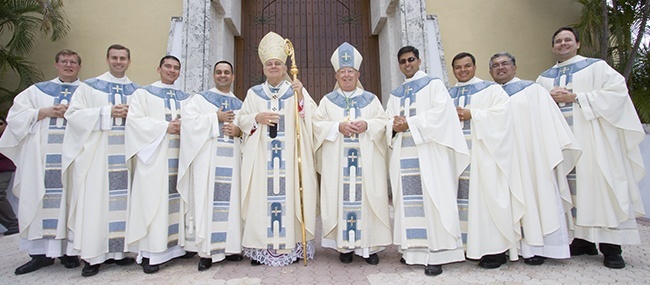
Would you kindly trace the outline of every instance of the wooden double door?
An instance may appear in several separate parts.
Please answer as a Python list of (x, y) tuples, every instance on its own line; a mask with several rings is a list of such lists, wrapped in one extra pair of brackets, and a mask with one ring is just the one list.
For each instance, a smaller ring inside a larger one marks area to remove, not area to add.
[(264, 81), (262, 66), (257, 51), (257, 47), (262, 37), (270, 31), (274, 31), (283, 37), (291, 40), (294, 45), (297, 65), (300, 71), (298, 76), (312, 97), (318, 102), (326, 94), (332, 91), (336, 82), (330, 58), (335, 49), (343, 42), (347, 42), (357, 48), (363, 57), (360, 80), (365, 89), (377, 95), (381, 100), (380, 87), (380, 69), (378, 51), (378, 38), (370, 33), (370, 0), (242, 0), (242, 36), (236, 38), (235, 47), (235, 94), (242, 99), (249, 88)]

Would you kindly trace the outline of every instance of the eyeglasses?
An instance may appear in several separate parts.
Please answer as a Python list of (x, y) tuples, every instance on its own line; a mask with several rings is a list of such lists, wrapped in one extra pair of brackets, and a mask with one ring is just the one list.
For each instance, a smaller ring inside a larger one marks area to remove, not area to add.
[(355, 69), (349, 68), (342, 68), (338, 70), (337, 73), (341, 75), (349, 74), (351, 75), (355, 75), (357, 71)]
[(63, 60), (58, 62), (61, 63), (63, 65), (68, 65), (68, 64), (72, 65), (76, 65), (79, 63), (76, 61)]
[(400, 59), (399, 62), (400, 65), (403, 65), (407, 63), (407, 61), (410, 63), (414, 62), (417, 59), (414, 57), (410, 57), (406, 59)]
[(510, 61), (504, 61), (500, 63), (495, 63), (491, 65), (490, 64), (490, 68), (495, 69), (495, 68), (499, 68), (501, 66), (506, 67), (512, 65), (512, 62)]

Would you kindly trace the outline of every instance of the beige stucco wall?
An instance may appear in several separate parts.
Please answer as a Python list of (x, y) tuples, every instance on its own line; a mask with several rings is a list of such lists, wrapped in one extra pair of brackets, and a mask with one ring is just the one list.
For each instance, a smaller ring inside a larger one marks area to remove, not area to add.
[(477, 58), (477, 76), (486, 80), (491, 80), (488, 70), (488, 61), (491, 55), (500, 51), (508, 51), (516, 57), (518, 69), (517, 76), (523, 79), (534, 80), (543, 71), (549, 68), (554, 62), (554, 57), (551, 51), (551, 35), (558, 27), (575, 24), (579, 21), (581, 5), (572, 0), (547, 0), (543, 1), (533, 0), (457, 0), (453, 1), (443, 0), (427, 0), (427, 14), (434, 14), (438, 16), (442, 41), (451, 84), (457, 83), (451, 68), (451, 60), (457, 54), (464, 51), (472, 53)]
[[(518, 77), (534, 80), (540, 72), (551, 66), (554, 60), (551, 50), (550, 37), (553, 31), (563, 25), (575, 24), (580, 16), (580, 5), (574, 0), (548, 0), (544, 1), (526, 0), (458, 0), (454, 1), (438, 0), (426, 0), (427, 12), (438, 16), (442, 41), (451, 84), (456, 82), (449, 66), (454, 55), (462, 51), (472, 52), (477, 58), (478, 67), (477, 75), (484, 79), (490, 79), (487, 68), (487, 61), (492, 54), (498, 51), (509, 51), (518, 58)], [(96, 76), (106, 71), (105, 54), (107, 47), (114, 43), (121, 43), (132, 49), (132, 63), (127, 74), (134, 82), (145, 85), (158, 79), (158, 75), (155, 71), (159, 60), (166, 52), (171, 17), (182, 15), (183, 1), (177, 0), (64, 0), (65, 8), (71, 27), (70, 31), (64, 39), (54, 43), (43, 40), (38, 43), (29, 57), (41, 67), (46, 80), (57, 76), (53, 66), (53, 54), (63, 48), (70, 48), (80, 53), (83, 59), (83, 64), (80, 78), (84, 79)]]
[(171, 20), (172, 16), (182, 16), (182, 9), (183, 1), (177, 0), (64, 0), (65, 9), (70, 23), (70, 31), (64, 39), (56, 42), (50, 42), (46, 39), (39, 42), (29, 57), (42, 69), (45, 79), (50, 79), (56, 77), (56, 71), (53, 66), (55, 53), (60, 49), (69, 48), (79, 53), (82, 58), (82, 69), (80, 73), (80, 78), (85, 79), (99, 75), (109, 70), (105, 61), (107, 47), (115, 43), (122, 44), (130, 48), (132, 62), (127, 74), (130, 79), (139, 84), (146, 85), (159, 79), (156, 69), (160, 59), (166, 52)]

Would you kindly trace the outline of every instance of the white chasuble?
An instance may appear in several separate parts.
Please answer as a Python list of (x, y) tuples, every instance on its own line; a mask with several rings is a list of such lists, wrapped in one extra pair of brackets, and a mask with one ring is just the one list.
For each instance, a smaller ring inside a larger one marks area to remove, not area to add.
[(125, 119), (111, 117), (112, 105), (129, 103), (130, 95), (139, 87), (126, 77), (116, 78), (107, 72), (99, 77), (87, 80), (75, 92), (65, 116), (68, 122), (64, 137), (63, 162), (64, 175), (71, 175), (67, 185), (71, 192), (70, 208), (68, 226), (73, 235), (70, 239), (75, 253), (91, 264), (98, 264), (110, 258), (121, 259), (126, 249), (125, 236), (129, 189), (131, 176), (129, 163), (125, 160), (124, 139)]
[(221, 107), (223, 111), (233, 110), (237, 116), (243, 102), (231, 93), (223, 93), (214, 88), (191, 97), (183, 107), (182, 112), (183, 123), (181, 125), (181, 145), (179, 161), (179, 177), (178, 190), (191, 204), (186, 215), (190, 216), (193, 226), (186, 224), (186, 239), (185, 250), (198, 252), (200, 257), (210, 258), (215, 262), (225, 259), (226, 255), (240, 254), (242, 250), (241, 243), (240, 187), (241, 139), (225, 136), (222, 131), (224, 122), (219, 122), (217, 112)]
[(181, 106), (189, 96), (180, 90), (174, 89), (173, 85), (164, 84), (159, 81), (135, 91), (131, 97), (125, 133), (125, 152), (127, 160), (133, 165), (133, 177), (127, 224), (127, 244), (139, 253), (140, 257), (150, 258), (150, 264), (160, 264), (185, 253), (180, 248), (184, 235), (184, 211), (187, 202), (182, 199), (176, 188), (180, 139), (180, 135), (167, 133), (168, 124), (175, 119), (180, 118)]
[(453, 87), (449, 91), (455, 105), (470, 109), (472, 119), (464, 123), (463, 130), (471, 155), (471, 164), (461, 176), (459, 183), (458, 202), (462, 231), (467, 234), (463, 238), (466, 243), (467, 258), (478, 259), (485, 255), (498, 254), (510, 250), (510, 260), (517, 260), (516, 245), (519, 238), (518, 219), (512, 218), (523, 215), (523, 196), (519, 193), (511, 192), (510, 177), (513, 160), (514, 138), (509, 97), (499, 85), (476, 78)]
[[(308, 242), (314, 239), (317, 184), (313, 158), (312, 117), (317, 106), (303, 87), (302, 93), (304, 97), (302, 110), (304, 114), (297, 117), (294, 93), (288, 81), (283, 81), (278, 87), (271, 90), (268, 83), (255, 86), (249, 89), (239, 114), (238, 125), (247, 136), (243, 155), (241, 176), (242, 198), (242, 218), (244, 225), (242, 245), (253, 251), (245, 251), (245, 255), (268, 265), (286, 265), (302, 257), (302, 248), (296, 248), (301, 245), (302, 235), (301, 227), (304, 222)], [(261, 112), (275, 112), (281, 114), (275, 130), (266, 125), (255, 123), (255, 116)], [(301, 219), (301, 211), (296, 150), (300, 148), (302, 163), (303, 205), (305, 220)], [(301, 138), (300, 145), (296, 144), (295, 120), (299, 121)], [(308, 259), (313, 257), (313, 245), (308, 243)]]
[(520, 219), (523, 236), (520, 247), (520, 253), (525, 259), (536, 255), (551, 258), (569, 258), (569, 240), (567, 228), (567, 217), (570, 217), (572, 202), (566, 176), (575, 165), (581, 152), (575, 138), (557, 106), (548, 93), (542, 86), (531, 81), (525, 81), (515, 78), (502, 86), (511, 99), (518, 167), (513, 170), (512, 187), (520, 188), (525, 198), (525, 213)]
[[(392, 242), (388, 208), (388, 200), (386, 158), (385, 127), (388, 119), (377, 97), (373, 94), (358, 88), (348, 97), (339, 89), (327, 94), (323, 99), (314, 118), (314, 129), (321, 176), (321, 213), (323, 224), (323, 246), (346, 252), (357, 250), (357, 254), (365, 258)], [(367, 124), (367, 130), (360, 134), (342, 134), (338, 132), (339, 122), (364, 120)]]
[[(402, 85), (391, 92), (386, 111), (391, 120), (386, 129), (390, 155), (389, 169), (395, 210), (395, 220), (394, 241), (407, 264), (441, 264), (465, 260), (456, 202), (459, 177), (469, 163), (469, 153), (452, 100), (443, 83), (438, 79), (429, 76), (420, 71)], [(393, 134), (392, 126), (393, 116), (405, 116), (409, 127), (406, 131)]]
[(575, 185), (572, 189), (575, 211), (575, 228), (572, 233), (575, 237), (598, 243), (627, 244), (637, 244), (641, 242), (635, 219), (645, 214), (639, 190), (638, 183), (645, 174), (645, 169), (638, 145), (646, 137), (628, 93), (624, 77), (602, 60), (576, 56), (568, 60), (557, 64), (540, 75), (537, 80), (545, 89), (550, 90), (556, 86), (565, 87), (577, 95), (577, 103), (572, 103), (572, 110), (561, 110), (568, 115), (567, 120), (583, 152), (575, 168)]
[[(66, 119), (45, 117), (41, 120), (37, 120), (40, 109), (59, 104), (69, 104), (72, 94), (80, 84), (79, 80), (69, 83), (63, 83), (57, 78), (52, 80), (35, 84), (31, 86), (16, 96), (7, 116), (8, 125), (0, 140), (0, 151), (14, 162), (17, 168), (15, 173), (13, 191), (19, 199), (18, 215), (21, 240), (21, 249), (26, 250), (31, 254), (45, 254), (49, 257), (56, 257), (64, 255), (67, 242), (67, 201), (69, 193), (62, 185), (61, 162), (64, 132), (67, 124)], [(34, 248), (43, 248), (46, 252), (34, 252)]]

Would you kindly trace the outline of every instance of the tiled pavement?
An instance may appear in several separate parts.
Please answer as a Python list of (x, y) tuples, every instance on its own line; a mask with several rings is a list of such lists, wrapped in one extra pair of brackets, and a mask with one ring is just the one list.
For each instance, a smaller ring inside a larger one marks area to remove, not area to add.
[(302, 262), (284, 267), (251, 266), (248, 259), (238, 262), (224, 262), (214, 264), (211, 269), (203, 272), (197, 272), (198, 256), (188, 260), (173, 260), (161, 266), (160, 271), (154, 274), (144, 274), (138, 265), (123, 267), (115, 265), (102, 265), (99, 274), (90, 278), (80, 276), (81, 267), (73, 269), (66, 269), (58, 262), (53, 265), (25, 275), (17, 276), (13, 273), (16, 267), (28, 261), (28, 255), (18, 251), (18, 235), (0, 238), (0, 250), (5, 253), (0, 258), (0, 284), (157, 284), (310, 284), (511, 284), (608, 284), (612, 283), (635, 284), (650, 284), (650, 222), (642, 219), (639, 226), (643, 245), (623, 247), (623, 255), (627, 264), (626, 268), (617, 270), (605, 268), (602, 264), (602, 255), (575, 257), (569, 260), (548, 260), (541, 266), (528, 266), (521, 260), (517, 262), (509, 262), (498, 269), (489, 270), (478, 268), (477, 262), (469, 261), (443, 266), (444, 273), (435, 277), (424, 276), (422, 266), (407, 266), (399, 263), (400, 256), (393, 245), (379, 254), (381, 260), (379, 265), (373, 266), (356, 257), (352, 263), (346, 265), (339, 262), (337, 253), (318, 247), (315, 260), (311, 260), (305, 268)]

